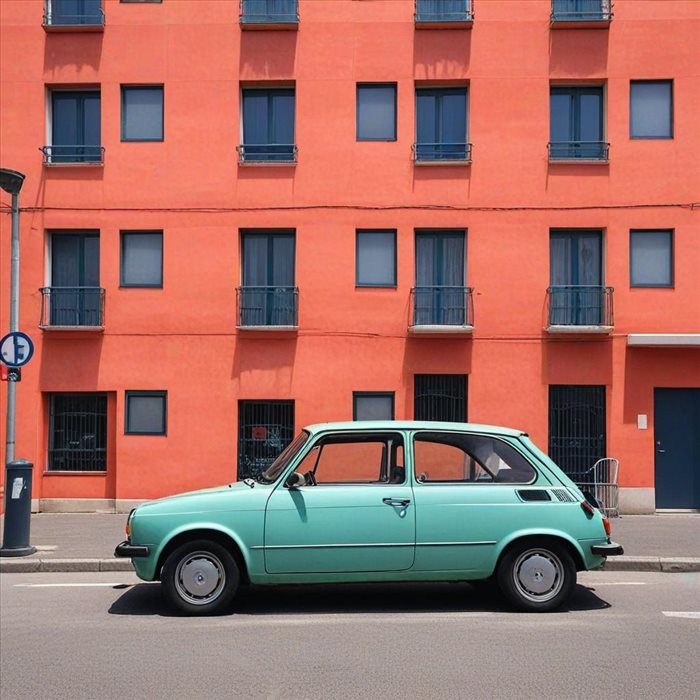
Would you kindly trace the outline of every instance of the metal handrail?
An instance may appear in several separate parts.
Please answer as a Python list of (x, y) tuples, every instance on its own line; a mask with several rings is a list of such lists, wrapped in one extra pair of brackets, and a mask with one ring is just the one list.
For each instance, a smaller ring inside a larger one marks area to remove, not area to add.
[(104, 327), (104, 313), (105, 289), (100, 287), (79, 286), (81, 287), (44, 287), (39, 290), (42, 295), (40, 326), (44, 328), (59, 327), (77, 328), (86, 327)]
[[(416, 23), (468, 22), (473, 20), (472, 0), (441, 0), (440, 9), (436, 10), (433, 2), (423, 0), (415, 0), (414, 7), (414, 18)], [(430, 2), (431, 9), (428, 9), (428, 2)]]
[(610, 0), (552, 0), (552, 6), (550, 18), (551, 22), (573, 22), (580, 21), (584, 22), (597, 21), (608, 21), (612, 19), (611, 4)]
[(435, 143), (417, 142), (412, 145), (413, 156), (414, 162), (442, 162), (446, 161), (459, 162), (471, 162), (472, 144), (466, 142), (452, 143)]
[[(299, 22), (298, 4), (297, 0), (257, 0), (241, 0), (240, 7), (240, 22), (246, 24), (295, 24)], [(288, 8), (285, 11), (276, 11), (278, 5), (280, 9)]]
[(88, 163), (89, 164), (103, 164), (105, 148), (99, 145), (81, 145), (60, 145), (44, 146), (39, 149), (44, 155), (43, 163), (47, 165)]
[(100, 5), (96, 10), (95, 14), (64, 14), (57, 10), (61, 5), (61, 0), (44, 0), (43, 26), (77, 27), (84, 26), (104, 26), (105, 22), (105, 13), (103, 5), (104, 0), (100, 0)]
[(242, 144), (236, 147), (239, 154), (239, 163), (296, 163), (298, 150), (296, 144)]
[(610, 143), (599, 141), (562, 141), (560, 142), (549, 142), (548, 146), (549, 160), (587, 160), (608, 161)]
[(298, 326), (298, 288), (294, 286), (266, 285), (247, 285), (237, 288), (237, 326), (242, 328), (261, 327), (271, 327), (294, 328)]
[(473, 288), (464, 286), (452, 285), (420, 285), (411, 289), (410, 293), (411, 305), (410, 312), (411, 326), (444, 326), (469, 327), (474, 326)]
[(548, 326), (589, 326), (610, 327), (614, 326), (613, 301), (614, 287), (592, 285), (560, 285), (547, 287)]

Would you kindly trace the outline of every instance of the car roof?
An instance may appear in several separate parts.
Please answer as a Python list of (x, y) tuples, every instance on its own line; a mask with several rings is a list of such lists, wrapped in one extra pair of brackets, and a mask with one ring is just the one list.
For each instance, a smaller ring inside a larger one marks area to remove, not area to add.
[(512, 437), (527, 435), (524, 431), (516, 429), (498, 426), (470, 423), (454, 422), (422, 421), (383, 420), (379, 421), (347, 421), (320, 423), (309, 425), (303, 428), (313, 434), (329, 431), (360, 431), (367, 432), (393, 430), (414, 430), (474, 432)]

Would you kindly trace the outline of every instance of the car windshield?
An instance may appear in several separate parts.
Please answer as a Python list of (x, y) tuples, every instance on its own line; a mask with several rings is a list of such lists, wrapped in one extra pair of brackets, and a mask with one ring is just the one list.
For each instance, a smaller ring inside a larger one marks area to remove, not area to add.
[(261, 474), (259, 478), (260, 483), (270, 483), (274, 482), (298, 453), (309, 438), (309, 433), (303, 430), (280, 454), (270, 466), (270, 467)]

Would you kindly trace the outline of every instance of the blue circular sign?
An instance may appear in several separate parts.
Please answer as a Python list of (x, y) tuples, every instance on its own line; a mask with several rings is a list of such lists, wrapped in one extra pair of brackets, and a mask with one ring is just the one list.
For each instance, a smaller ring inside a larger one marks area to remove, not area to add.
[(34, 354), (34, 346), (29, 336), (19, 331), (15, 331), (4, 336), (0, 341), (0, 361), (8, 367), (20, 367), (26, 365)]

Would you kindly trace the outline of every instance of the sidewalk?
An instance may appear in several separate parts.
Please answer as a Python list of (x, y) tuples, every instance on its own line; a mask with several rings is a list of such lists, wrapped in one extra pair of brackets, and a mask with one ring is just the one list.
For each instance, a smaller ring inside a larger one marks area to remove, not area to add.
[[(113, 557), (114, 546), (125, 539), (124, 528), (127, 516), (123, 514), (33, 514), (31, 522), (31, 543), (39, 550), (33, 555), (17, 558), (0, 557), (0, 572), (132, 571), (131, 561)], [(653, 571), (700, 571), (700, 514), (660, 514), (644, 516), (627, 515), (612, 520), (612, 540), (624, 545), (625, 556), (609, 558), (605, 566), (606, 570)]]

